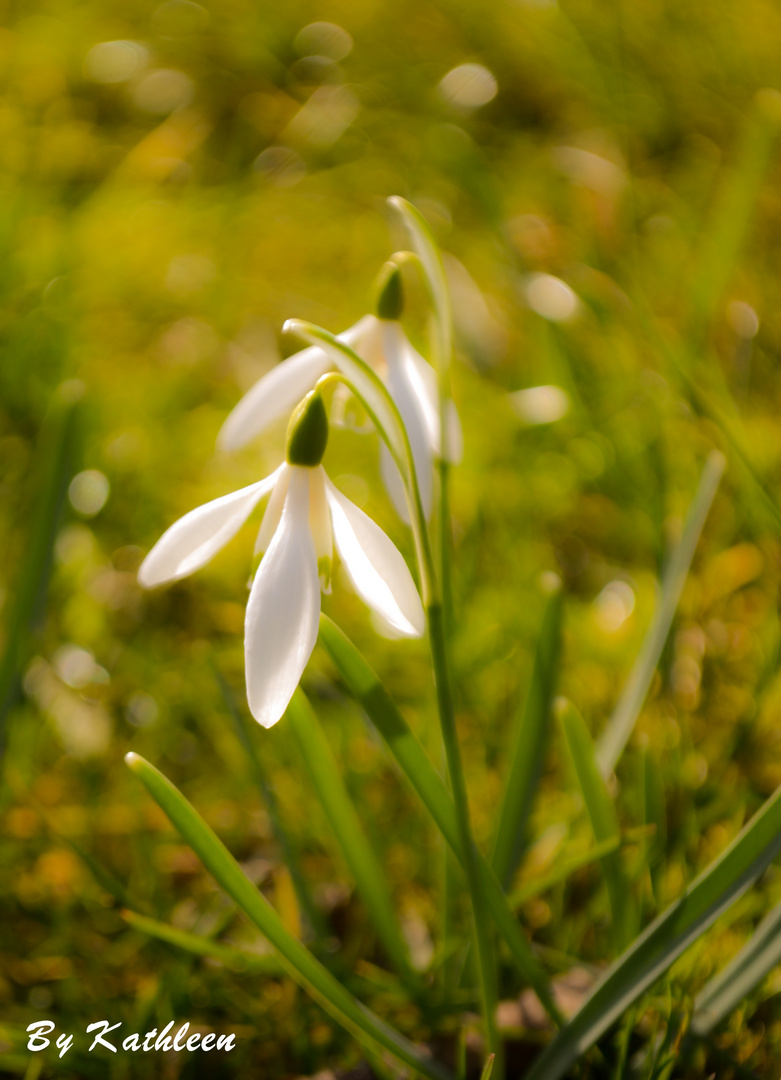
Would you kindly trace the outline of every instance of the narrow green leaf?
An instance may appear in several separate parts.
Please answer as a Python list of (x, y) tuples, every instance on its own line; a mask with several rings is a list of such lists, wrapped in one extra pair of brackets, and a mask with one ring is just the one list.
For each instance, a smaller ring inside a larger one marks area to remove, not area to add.
[(21, 570), (15, 580), (6, 623), (6, 648), (0, 664), (0, 753), (3, 747), (7, 717), (17, 698), (20, 674), (29, 656), (31, 633), (42, 612), (50, 570), (54, 545), (68, 486), (76, 470), (82, 418), (81, 399), (83, 388), (79, 382), (68, 382), (60, 387), (41, 431), (31, 485), (35, 500), (30, 531)]
[(709, 325), (727, 287), (750, 230), (758, 200), (781, 128), (781, 95), (776, 90), (765, 89), (758, 92), (746, 121), (741, 147), (735, 167), (726, 173), (714, 210), (713, 216), (706, 229), (697, 269), (691, 278), (693, 282), (691, 335), (695, 343), (699, 342)]
[(230, 968), (240, 972), (273, 976), (279, 976), (287, 974), (275, 955), (257, 955), (245, 950), (219, 944), (208, 938), (179, 929), (171, 925), (129, 910), (122, 910), (121, 915), (125, 922), (137, 930), (195, 955), (211, 957), (220, 961)]
[(534, 1064), (525, 1080), (559, 1080), (571, 1066), (650, 985), (741, 895), (754, 883), (781, 850), (781, 791), (780, 787), (710, 867), (693, 882), (682, 897), (657, 918), (611, 966), (578, 1011)]
[[(363, 707), (458, 860), (463, 860), (453, 802), (441, 777), (373, 671), (353, 644), (331, 620), (321, 613), (320, 626), (320, 640), (353, 694)], [(560, 1014), (553, 1000), (547, 975), (532, 953), (496, 876), (486, 859), (478, 852), (477, 864), (487, 905), (499, 931), (508, 947), (520, 975), (532, 986), (549, 1015), (558, 1023)]]
[[(236, 701), (234, 694), (216, 665), (214, 669), (220, 692), (246, 756), (252, 775), (264, 801), (273, 833), (280, 847), (283, 861), (289, 872), (300, 907), (316, 936), (322, 940), (327, 936), (321, 913), (312, 900), (299, 864), (298, 851), (280, 817), (274, 790), (251, 736), (246, 719)], [(259, 728), (258, 724), (253, 721), (252, 728)]]
[(604, 777), (612, 773), (630, 737), (657, 666), (675, 614), (696, 547), (726, 464), (724, 455), (714, 450), (707, 459), (696, 494), (689, 510), (680, 541), (672, 553), (663, 576), (659, 603), (635, 663), (619, 700), (598, 743), (597, 750), (597, 762)]
[(549, 874), (531, 881), (520, 887), (508, 896), (508, 901), (512, 909), (516, 910), (531, 898), (544, 892), (565, 880), (579, 869), (598, 861), (619, 850), (621, 846), (621, 838), (613, 837), (595, 845), (581, 855), (572, 858), (561, 863)]
[(769, 973), (781, 960), (781, 903), (763, 919), (750, 939), (721, 973), (711, 979), (695, 1000), (695, 1012), (691, 1028), (692, 1032), (699, 1036), (708, 1035)]
[(361, 1043), (378, 1044), (431, 1080), (451, 1080), (451, 1074), (351, 995), (320, 963), (311, 952), (287, 931), (271, 905), (249, 880), (228, 850), (174, 785), (160, 772), (138, 755), (131, 753), (126, 756), (127, 763), (218, 883), (277, 950), (282, 966), (323, 1008)]
[(561, 592), (558, 588), (551, 596), (546, 606), (538, 639), (536, 653), (523, 709), (519, 713), (511, 738), (512, 748), (492, 857), (492, 866), (503, 886), (507, 888), (518, 866), (525, 846), (529, 814), (541, 773), (550, 725), (550, 716), (559, 659), (561, 639), (562, 599)]
[(646, 825), (654, 829), (653, 838), (649, 844), (646, 855), (646, 862), (650, 872), (652, 886), (657, 902), (661, 892), (664, 865), (663, 858), (666, 846), (666, 837), (667, 833), (664, 786), (664, 780), (660, 766), (649, 751), (645, 748), (641, 762), (642, 771), (641, 782), (642, 786), (643, 820)]
[(321, 804), (346, 862), (390, 960), (410, 984), (416, 985), (419, 981), (410, 964), (406, 947), (401, 936), (383, 869), (363, 830), (357, 813), (341, 777), (341, 773), (321, 726), (306, 696), (299, 688), (294, 695), (286, 712), (287, 723), (295, 736), (315, 793)]
[(485, 1065), (482, 1071), (480, 1080), (491, 1080), (495, 1058), (495, 1054), (490, 1054), (486, 1061)]
[[(604, 781), (597, 767), (592, 739), (583, 719), (571, 703), (567, 702), (563, 706), (559, 717), (570, 758), (588, 814), (596, 841), (600, 843), (611, 841), (620, 844), (620, 827), (614, 804), (606, 789)], [(636, 929), (636, 911), (629, 882), (624, 872), (619, 851), (615, 850), (604, 855), (601, 861), (608, 892), (612, 919), (614, 947), (618, 953), (629, 944)]]

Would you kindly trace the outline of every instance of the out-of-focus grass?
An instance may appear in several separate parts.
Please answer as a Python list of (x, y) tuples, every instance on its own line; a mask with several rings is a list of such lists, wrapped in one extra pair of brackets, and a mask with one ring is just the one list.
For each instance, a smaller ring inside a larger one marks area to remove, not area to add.
[[(0, 48), (0, 394), (2, 599), (13, 605), (39, 509), (30, 473), (49, 406), (63, 380), (84, 382), (85, 468), (106, 476), (111, 491), (100, 510), (100, 479), (84, 479), (55, 544), (55, 564), (20, 703), (10, 715), (0, 812), (0, 1069), (26, 1069), (23, 1030), (34, 1018), (57, 1017), (58, 1030), (79, 1031), (105, 1013), (142, 1032), (174, 1016), (239, 1035), (223, 1075), (291, 1076), (356, 1063), (358, 1049), (288, 982), (238, 972), (182, 953), (122, 920), (121, 905), (242, 949), (258, 947), (251, 928), (232, 916), (211, 881), (120, 765), (129, 748), (152, 760), (183, 788), (293, 927), (299, 911), (270, 823), (212, 670), (214, 657), (242, 699), (242, 612), (253, 537), (250, 527), (200, 575), (159, 594), (142, 596), (133, 577), (143, 554), (171, 521), (193, 506), (264, 475), (281, 457), (281, 432), (236, 458), (214, 456), (215, 433), (237, 396), (287, 348), (277, 331), (291, 315), (340, 331), (366, 310), (374, 271), (403, 235), (388, 236), (383, 198), (400, 193), (423, 209), (447, 252), (457, 323), (456, 394), (466, 433), (466, 461), (453, 475), (457, 709), (478, 841), (489, 850), (504, 779), (506, 738), (525, 693), (546, 596), (539, 575), (555, 571), (565, 586), (564, 652), (558, 685), (600, 735), (654, 611), (654, 581), (684, 518), (708, 451), (718, 447), (729, 459), (661, 665), (618, 774), (621, 829), (647, 821), (643, 777), (660, 774), (666, 802), (665, 853), (655, 853), (652, 891), (642, 841), (620, 855), (639, 887), (645, 921), (671, 901), (737, 833), (746, 814), (781, 781), (781, 686), (777, 678), (781, 431), (779, 413), (781, 178), (775, 144), (781, 16), (767, 0), (739, 4), (433, 3), (307, 5), (87, 3), (4, 3)], [(393, 882), (393, 902), (420, 964), (439, 943), (439, 849), (359, 711), (334, 691), (334, 670), (318, 651), (305, 680), (368, 833)], [(347, 966), (385, 960), (304, 775), (293, 735), (284, 725), (253, 735), (307, 881)], [(525, 903), (520, 914), (539, 947), (596, 965), (611, 955), (607, 899), (597, 867), (587, 866)], [(360, 646), (433, 754), (438, 752), (430, 678), (422, 645), (382, 640), (341, 580), (325, 608)], [(554, 733), (516, 887), (543, 876), (592, 842), (559, 736)], [(673, 969), (675, 996), (653, 996), (660, 1023), (732, 956), (779, 896), (775, 871)], [(770, 1078), (781, 1053), (781, 1018), (774, 975), (713, 1037), (719, 1048)], [(328, 472), (412, 555), (411, 545), (378, 484), (375, 440), (337, 430), (328, 449)], [(437, 89), (443, 76), (463, 62), (480, 62), (495, 76), (498, 94), (480, 108), (457, 103)], [(568, 391), (570, 411), (554, 424), (524, 423), (510, 392), (550, 383)], [(532, 284), (539, 272), (563, 278), (580, 298), (573, 318), (557, 324), (539, 314)], [(147, 1076), (144, 1060), (93, 1061), (47, 1058), (52, 1075)], [(370, 1003), (412, 1038), (428, 1034), (420, 1015), (374, 981)], [(423, 343), (424, 291), (411, 288), (410, 331)], [(705, 1046), (687, 1067), (693, 1077), (722, 1066)], [(325, 35), (301, 29), (325, 17), (343, 29)], [(111, 875), (96, 881), (76, 847)]]

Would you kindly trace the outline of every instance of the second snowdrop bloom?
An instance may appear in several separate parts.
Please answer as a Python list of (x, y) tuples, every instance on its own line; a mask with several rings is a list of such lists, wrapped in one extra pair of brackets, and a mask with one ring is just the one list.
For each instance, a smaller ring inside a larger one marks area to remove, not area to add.
[(251, 586), (245, 621), (245, 659), (248, 702), (253, 716), (266, 728), (276, 723), (285, 711), (315, 645), (318, 632), (321, 590), (329, 592), (334, 545), (359, 596), (402, 636), (421, 636), (425, 623), (422, 605), (408, 568), (401, 554), (378, 526), (334, 487), (321, 465), (328, 435), (328, 423), (321, 395), (313, 391), (300, 404), (289, 423), (286, 462), (268, 478), (193, 510), (169, 528), (145, 559), (139, 571), (139, 583), (148, 588), (185, 577), (206, 563), (235, 535), (264, 496), (271, 493), (258, 536), (256, 553), (263, 556)]
[[(385, 384), (400, 414), (409, 438), (425, 513), (430, 514), (433, 483), (433, 462), (441, 455), (441, 441), (437, 379), (436, 372), (411, 345), (399, 320), (403, 304), (400, 270), (396, 263), (390, 262), (384, 267), (378, 292), (377, 315), (367, 315), (337, 337), (375, 370)], [(227, 418), (218, 437), (218, 444), (222, 449), (235, 450), (247, 444), (277, 419), (287, 414), (291, 408), (335, 364), (323, 348), (312, 346), (286, 359), (259, 380), (243, 397)], [(397, 510), (404, 520), (408, 520), (407, 504), (402, 480), (384, 444), (381, 449), (381, 464), (384, 481)], [(457, 413), (451, 401), (448, 410), (447, 453), (449, 462), (458, 463), (462, 454), (462, 433)]]

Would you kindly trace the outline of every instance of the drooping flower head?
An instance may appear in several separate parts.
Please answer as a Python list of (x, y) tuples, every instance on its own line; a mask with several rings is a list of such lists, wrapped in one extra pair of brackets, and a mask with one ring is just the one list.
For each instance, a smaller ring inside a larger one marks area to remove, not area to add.
[(321, 590), (329, 593), (334, 544), (358, 595), (401, 636), (420, 636), (425, 628), (422, 605), (405, 560), (387, 536), (372, 520), (333, 486), (321, 464), (328, 438), (328, 421), (321, 393), (316, 390), (309, 393), (294, 411), (288, 430), (286, 460), (274, 473), (257, 483), (196, 508), (171, 526), (145, 558), (139, 571), (139, 581), (146, 589), (184, 577), (207, 563), (239, 530), (266, 494), (270, 495), (257, 538), (256, 554), (263, 556), (251, 586), (245, 621), (245, 661), (248, 701), (253, 716), (266, 728), (276, 723), (284, 713), (314, 648), (318, 632)]
[[(441, 452), (440, 421), (436, 372), (411, 345), (399, 320), (404, 307), (400, 265), (391, 259), (382, 269), (377, 290), (376, 315), (368, 314), (336, 337), (373, 368), (385, 384), (399, 411), (410, 441), (424, 510), (429, 515), (432, 503), (434, 462)], [(333, 368), (333, 360), (323, 348), (311, 346), (283, 361), (260, 379), (243, 397), (228, 416), (218, 436), (218, 447), (231, 451), (241, 448), (260, 434), (274, 421), (287, 414), (294, 404), (327, 372)], [(381, 465), (383, 478), (396, 510), (405, 521), (409, 520), (403, 483), (386, 447), (381, 446)], [(460, 460), (462, 449), (461, 428), (456, 410), (451, 401), (447, 414), (449, 459), (454, 462)]]

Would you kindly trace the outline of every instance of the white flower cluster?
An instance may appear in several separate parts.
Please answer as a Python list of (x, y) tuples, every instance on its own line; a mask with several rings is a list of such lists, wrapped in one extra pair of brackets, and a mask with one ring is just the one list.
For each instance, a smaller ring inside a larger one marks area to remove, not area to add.
[[(270, 495), (254, 550), (263, 556), (251, 586), (245, 621), (245, 658), (248, 701), (253, 716), (267, 728), (283, 716), (317, 640), (321, 590), (329, 593), (334, 544), (358, 594), (398, 635), (421, 636), (426, 625), (421, 601), (405, 560), (384, 532), (330, 483), (321, 463), (328, 436), (328, 422), (317, 382), (335, 367), (327, 349), (314, 345), (281, 362), (245, 394), (228, 417), (217, 439), (221, 449), (236, 450), (256, 438), (274, 421), (294, 411), (288, 430), (287, 460), (269, 477), (193, 510), (170, 527), (146, 557), (139, 571), (139, 583), (148, 588), (185, 577), (206, 564), (239, 530), (263, 498)], [(436, 372), (410, 344), (399, 320), (401, 301), (399, 268), (391, 265), (389, 303), (379, 303), (379, 317), (367, 315), (337, 338), (382, 380), (405, 428), (424, 514), (431, 513), (434, 466), (441, 444)], [(404, 481), (388, 449), (382, 444), (381, 468), (390, 497), (403, 519), (409, 521)], [(448, 457), (457, 461), (461, 452), (461, 429), (453, 403), (447, 403)]]

